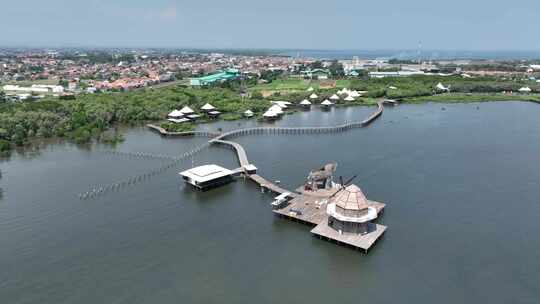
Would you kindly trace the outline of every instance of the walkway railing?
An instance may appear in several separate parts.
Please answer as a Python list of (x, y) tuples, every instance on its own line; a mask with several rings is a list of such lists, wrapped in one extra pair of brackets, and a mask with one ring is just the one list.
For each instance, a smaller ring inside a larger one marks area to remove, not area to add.
[[(262, 127), (248, 128), (235, 130), (220, 134), (212, 132), (202, 131), (176, 132), (169, 132), (158, 126), (151, 124), (146, 125), (151, 129), (165, 136), (201, 136), (213, 138), (206, 143), (197, 147), (190, 151), (176, 157), (172, 156), (138, 152), (109, 152), (113, 154), (131, 157), (137, 157), (149, 159), (167, 159), (172, 161), (147, 172), (118, 182), (101, 185), (92, 186), (89, 191), (79, 194), (79, 199), (87, 199), (94, 198), (109, 192), (116, 191), (127, 186), (137, 184), (143, 181), (147, 180), (176, 166), (183, 160), (192, 156), (212, 144), (220, 144), (228, 146), (235, 150), (240, 166), (243, 167), (250, 164), (247, 154), (244, 148), (238, 143), (224, 139), (247, 135), (264, 134), (318, 134), (342, 132), (355, 128), (365, 127), (379, 117), (383, 111), (383, 102), (378, 102), (378, 109), (365, 119), (357, 122), (347, 122), (336, 126), (320, 127)], [(287, 190), (280, 187), (255, 174), (248, 176), (262, 187), (281, 193)]]

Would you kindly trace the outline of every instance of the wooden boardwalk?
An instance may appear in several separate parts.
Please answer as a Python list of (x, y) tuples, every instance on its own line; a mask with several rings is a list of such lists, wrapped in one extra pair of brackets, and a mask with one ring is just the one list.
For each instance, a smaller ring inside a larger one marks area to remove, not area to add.
[[(386, 230), (385, 226), (377, 224), (371, 224), (371, 232), (364, 235), (341, 233), (328, 226), (328, 217), (326, 210), (329, 197), (334, 191), (327, 191), (319, 195), (301, 191), (301, 194), (287, 190), (257, 174), (249, 174), (245, 169), (250, 163), (244, 148), (238, 143), (224, 139), (246, 135), (271, 134), (320, 134), (342, 132), (355, 128), (365, 127), (380, 117), (384, 109), (382, 100), (377, 103), (377, 110), (362, 121), (350, 122), (335, 126), (323, 127), (260, 127), (239, 129), (219, 134), (201, 131), (181, 132), (169, 132), (158, 126), (150, 124), (146, 126), (164, 136), (205, 136), (213, 138), (207, 143), (225, 145), (233, 149), (236, 153), (240, 166), (234, 173), (243, 173), (261, 187), (277, 194), (290, 193), (292, 199), (285, 207), (272, 211), (277, 215), (315, 226), (311, 231), (314, 235), (358, 248), (367, 251)], [(378, 215), (384, 211), (385, 204), (373, 201), (367, 201), (370, 205), (376, 208)]]
[(269, 190), (270, 191), (277, 194), (288, 193), (286, 192), (290, 193), (291, 198), (292, 197), (296, 197), (299, 195), (294, 192), (282, 188), (274, 183), (270, 182), (259, 175), (255, 174), (248, 175), (248, 177), (256, 183), (260, 185), (259, 186)]
[(249, 160), (248, 159), (247, 154), (243, 146), (235, 142), (216, 139), (213, 139), (209, 142), (225, 145), (230, 147), (234, 149), (236, 153), (240, 166), (243, 167), (250, 164)]
[(194, 136), (209, 137), (211, 138), (216, 137), (221, 135), (221, 133), (217, 133), (205, 131), (197, 131), (175, 132), (169, 132), (163, 128), (159, 126), (152, 124), (147, 124), (146, 126), (153, 131), (154, 131), (164, 136)]

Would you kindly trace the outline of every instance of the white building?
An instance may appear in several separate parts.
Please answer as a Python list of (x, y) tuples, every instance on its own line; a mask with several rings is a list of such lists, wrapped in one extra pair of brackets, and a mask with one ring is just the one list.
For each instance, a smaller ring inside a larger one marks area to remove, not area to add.
[(182, 177), (185, 182), (191, 185), (200, 190), (204, 190), (222, 185), (232, 181), (233, 171), (227, 169), (217, 165), (213, 164), (209, 164), (193, 168), (179, 173)]

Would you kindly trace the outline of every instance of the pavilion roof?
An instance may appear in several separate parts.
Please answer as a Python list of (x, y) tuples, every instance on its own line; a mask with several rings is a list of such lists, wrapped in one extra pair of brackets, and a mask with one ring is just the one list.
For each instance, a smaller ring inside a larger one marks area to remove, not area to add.
[(368, 208), (368, 201), (361, 189), (353, 184), (348, 186), (335, 195), (332, 199), (332, 203), (334, 203), (338, 206), (344, 209), (351, 210), (363, 210)]

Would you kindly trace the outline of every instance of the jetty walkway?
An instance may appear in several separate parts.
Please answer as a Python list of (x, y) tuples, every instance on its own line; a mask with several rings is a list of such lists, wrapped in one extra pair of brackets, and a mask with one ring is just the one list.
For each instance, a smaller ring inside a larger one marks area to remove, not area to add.
[(371, 114), (364, 120), (355, 122), (347, 122), (336, 126), (320, 127), (259, 127), (239, 129), (223, 133), (211, 139), (208, 143), (225, 145), (231, 147), (236, 153), (240, 166), (239, 170), (243, 171), (246, 176), (247, 176), (262, 188), (267, 189), (275, 193), (281, 194), (287, 192), (291, 193), (291, 196), (295, 197), (298, 195), (293, 191), (289, 191), (271, 182), (256, 174), (250, 174), (245, 168), (251, 164), (247, 156), (245, 149), (238, 143), (226, 139), (247, 135), (270, 134), (311, 134), (330, 133), (343, 132), (354, 128), (358, 128), (367, 126), (380, 117), (384, 109), (383, 105), (383, 101), (377, 102), (377, 110)]
[(196, 131), (174, 132), (169, 132), (163, 128), (159, 126), (152, 124), (147, 124), (147, 127), (153, 131), (154, 131), (164, 136), (193, 136), (208, 137), (212, 138), (221, 135), (221, 133), (210, 132), (206, 131)]

